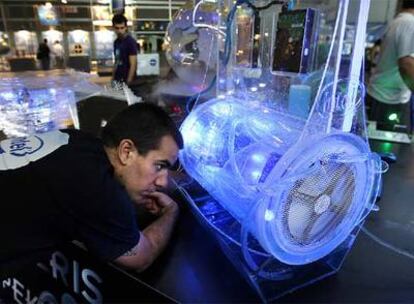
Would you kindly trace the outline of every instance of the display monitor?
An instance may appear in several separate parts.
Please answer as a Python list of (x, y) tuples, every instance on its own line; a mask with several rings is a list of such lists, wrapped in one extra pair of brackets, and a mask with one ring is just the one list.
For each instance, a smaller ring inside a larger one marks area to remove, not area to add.
[(279, 19), (277, 25), (277, 29), (275, 43), (273, 51), (273, 65), (272, 70), (275, 72), (279, 71), (284, 72), (301, 73), (305, 73), (309, 72), (311, 63), (311, 42), (314, 23), (315, 11), (308, 8), (308, 9), (283, 12), (279, 13)]

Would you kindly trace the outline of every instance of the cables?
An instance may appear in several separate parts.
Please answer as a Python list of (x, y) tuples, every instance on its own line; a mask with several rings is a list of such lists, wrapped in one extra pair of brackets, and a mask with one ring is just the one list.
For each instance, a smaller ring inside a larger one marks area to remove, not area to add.
[[(207, 88), (203, 90), (189, 98), (189, 99), (186, 104), (186, 110), (187, 114), (191, 112), (191, 111), (196, 105), (201, 95), (205, 94), (206, 93), (213, 88), (214, 84), (215, 86), (217, 76), (214, 76), (214, 77), (211, 82)], [(207, 74), (207, 71), (206, 72)]]
[(199, 1), (195, 6), (193, 10), (192, 17), (192, 25), (195, 27), (204, 28), (208, 28), (212, 30), (217, 32), (222, 35), (226, 35), (224, 34), (226, 33), (218, 28), (206, 23), (198, 23), (196, 20), (196, 14), (198, 9), (200, 5), (204, 3), (204, 1)]
[[(196, 12), (203, 1), (198, 2), (194, 9), (192, 16), (192, 20), (193, 26), (198, 27), (206, 27), (214, 30), (225, 37), (224, 50), (223, 55), (221, 59), (223, 66), (227, 66), (227, 65), (230, 60), (232, 45), (231, 37), (232, 35), (232, 26), (235, 14), (239, 6), (244, 4), (253, 10), (256, 14), (261, 11), (269, 8), (274, 5), (283, 5), (285, 9), (292, 9), (294, 6), (296, 1), (292, 0), (274, 0), (263, 6), (259, 7), (252, 4), (250, 0), (237, 0), (232, 7), (226, 18), (226, 28), (225, 32), (219, 29), (206, 24), (201, 24), (196, 22)], [(187, 115), (193, 109), (199, 100), (200, 96), (208, 92), (216, 84), (217, 74), (212, 80), (208, 87), (200, 92), (189, 98), (186, 105), (186, 109)], [(211, 50), (210, 52), (209, 58), (211, 55)], [(207, 79), (205, 75), (204, 80)], [(206, 74), (208, 72), (206, 69)]]

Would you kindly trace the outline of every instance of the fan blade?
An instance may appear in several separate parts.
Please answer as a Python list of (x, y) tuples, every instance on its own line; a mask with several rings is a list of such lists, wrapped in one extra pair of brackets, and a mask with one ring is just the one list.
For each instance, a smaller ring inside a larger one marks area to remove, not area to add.
[(303, 240), (303, 235), (306, 228), (312, 217), (313, 213), (313, 205), (302, 201), (303, 200), (292, 199), (292, 203), (289, 204), (289, 208), (287, 211), (287, 221), (288, 229), (293, 238), (300, 242)]

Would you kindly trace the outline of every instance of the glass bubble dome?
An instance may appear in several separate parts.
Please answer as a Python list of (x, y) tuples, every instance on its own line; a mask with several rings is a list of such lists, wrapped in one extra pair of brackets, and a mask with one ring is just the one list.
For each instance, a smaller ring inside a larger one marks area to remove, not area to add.
[(168, 26), (164, 42), (164, 47), (167, 60), (170, 65), (180, 79), (189, 84), (196, 85), (209, 84), (215, 76), (217, 57), (213, 50), (217, 50), (217, 44), (216, 31), (212, 25), (217, 24), (218, 20), (218, 15), (212, 5), (202, 3), (194, 10), (185, 7), (179, 10), (174, 17), (172, 22)]

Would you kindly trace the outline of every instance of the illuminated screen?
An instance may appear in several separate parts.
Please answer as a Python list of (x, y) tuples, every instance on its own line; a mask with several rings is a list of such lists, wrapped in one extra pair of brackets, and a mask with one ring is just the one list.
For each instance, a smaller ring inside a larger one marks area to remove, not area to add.
[(59, 23), (59, 19), (56, 7), (52, 6), (50, 7), (43, 5), (38, 7), (38, 14), (39, 20), (42, 25), (58, 25)]
[(113, 14), (114, 13), (124, 13), (125, 4), (125, 0), (112, 0), (111, 5)]

